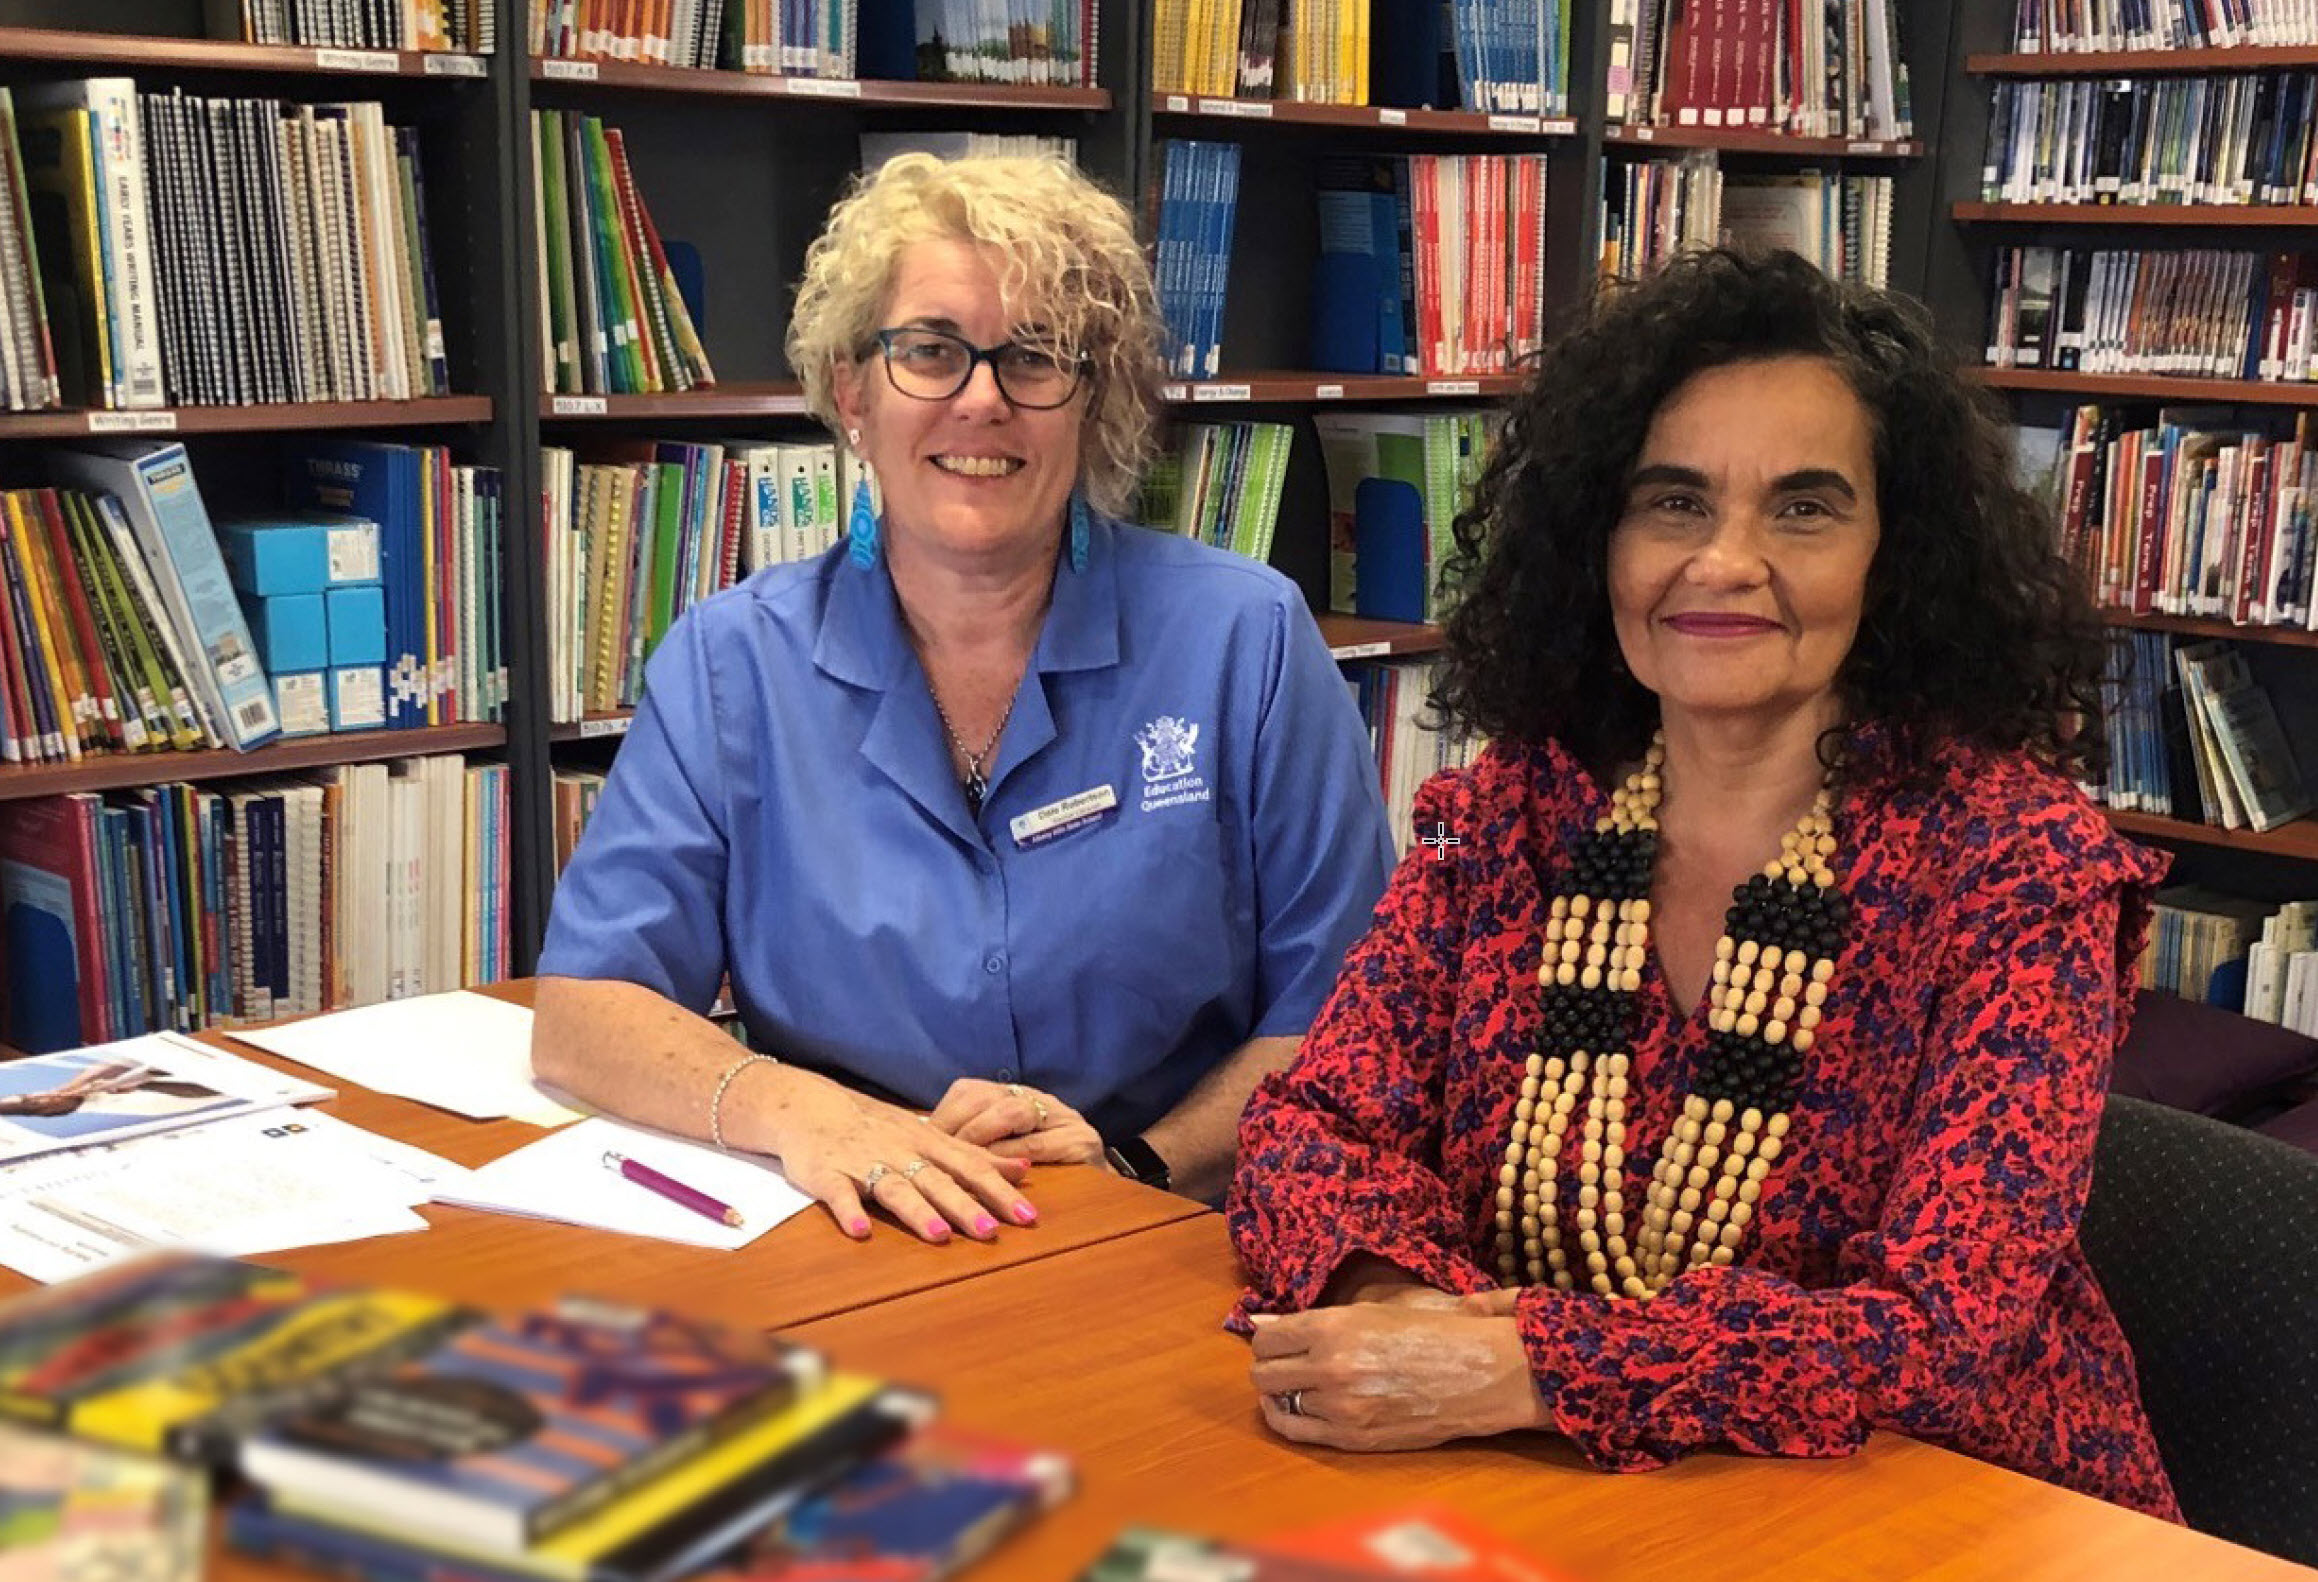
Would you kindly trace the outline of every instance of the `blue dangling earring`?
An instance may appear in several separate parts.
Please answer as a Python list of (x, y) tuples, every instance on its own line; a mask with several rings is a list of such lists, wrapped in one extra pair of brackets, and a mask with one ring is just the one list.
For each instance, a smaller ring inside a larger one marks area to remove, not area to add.
[(1085, 570), (1090, 550), (1091, 526), (1091, 511), (1083, 495), (1075, 490), (1070, 498), (1068, 551), (1071, 570), (1081, 573)]
[(879, 548), (879, 523), (869, 482), (865, 476), (857, 482), (850, 511), (848, 538), (850, 559), (855, 565), (866, 569), (875, 566)]

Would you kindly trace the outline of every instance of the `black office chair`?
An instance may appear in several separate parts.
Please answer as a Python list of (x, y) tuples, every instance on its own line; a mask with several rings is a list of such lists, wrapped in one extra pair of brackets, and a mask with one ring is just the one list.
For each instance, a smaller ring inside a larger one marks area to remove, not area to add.
[(2229, 1124), (2129, 1097), (2108, 1097), (2081, 1235), (2086, 1253), (2136, 1355), (2144, 1403), (2184, 1514), (2199, 1531), (2318, 1566), (2318, 1156)]

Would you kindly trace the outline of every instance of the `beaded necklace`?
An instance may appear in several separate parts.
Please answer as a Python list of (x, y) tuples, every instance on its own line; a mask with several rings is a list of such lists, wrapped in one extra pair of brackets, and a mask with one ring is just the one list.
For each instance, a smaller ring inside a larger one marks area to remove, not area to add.
[[(1780, 855), (1735, 889), (1709, 986), (1708, 1047), (1695, 1084), (1659, 1153), (1638, 1216), (1630, 1221), (1625, 1200), (1627, 1103), (1635, 1000), (1646, 958), (1665, 749), (1662, 731), (1573, 855), (1572, 890), (1551, 899), (1542, 963), (1543, 1017), (1537, 1048), (1529, 1055), (1496, 1193), (1498, 1266), (1501, 1279), (1648, 1299), (1688, 1268), (1732, 1263), (1751, 1225), (1763, 1184), (1786, 1145), (1789, 1106), (1820, 1022), (1849, 910), (1831, 870), (1833, 778), (1781, 843)], [(1575, 1231), (1575, 1258), (1565, 1242), (1564, 1228)]]

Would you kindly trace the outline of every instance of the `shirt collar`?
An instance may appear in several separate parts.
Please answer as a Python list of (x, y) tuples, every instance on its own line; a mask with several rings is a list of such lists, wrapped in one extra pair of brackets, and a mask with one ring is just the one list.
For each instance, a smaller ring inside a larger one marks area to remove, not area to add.
[[(813, 654), (815, 668), (842, 682), (874, 690), (888, 690), (911, 655), (883, 555), (866, 568), (842, 557), (836, 563)], [(1052, 599), (1033, 655), (1032, 668), (1044, 673), (1106, 668), (1118, 663), (1120, 614), (1117, 571), (1117, 524), (1098, 513), (1091, 519), (1087, 564), (1074, 572), (1065, 561), (1057, 570)]]

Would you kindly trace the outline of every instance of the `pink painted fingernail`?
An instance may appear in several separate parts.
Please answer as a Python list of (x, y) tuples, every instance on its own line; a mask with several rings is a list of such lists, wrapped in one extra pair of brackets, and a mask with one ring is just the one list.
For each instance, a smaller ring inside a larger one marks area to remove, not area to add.
[(1013, 1216), (1018, 1223), (1026, 1225), (1034, 1223), (1039, 1219), (1036, 1209), (1026, 1201), (1015, 1203), (1012, 1209)]
[(929, 1238), (935, 1241), (944, 1241), (950, 1238), (950, 1227), (945, 1222), (935, 1221), (927, 1224), (926, 1233)]
[(858, 1219), (849, 1223), (847, 1227), (848, 1233), (857, 1238), (866, 1238), (870, 1233), (871, 1227), (867, 1219)]
[(997, 1227), (997, 1222), (988, 1215), (977, 1216), (974, 1226), (975, 1232), (979, 1235), (988, 1235), (994, 1232)]

